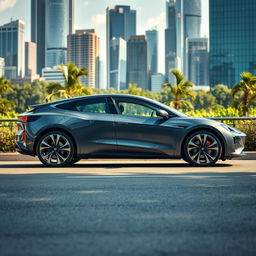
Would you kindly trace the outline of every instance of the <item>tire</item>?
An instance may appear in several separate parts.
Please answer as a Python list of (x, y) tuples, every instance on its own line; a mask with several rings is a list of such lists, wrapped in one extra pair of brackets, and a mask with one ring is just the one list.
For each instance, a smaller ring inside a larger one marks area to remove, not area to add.
[(72, 165), (80, 161), (82, 159), (75, 157), (73, 157), (73, 158), (69, 164), (70, 165)]
[(52, 167), (61, 167), (68, 166), (75, 157), (75, 147), (73, 142), (71, 138), (66, 133), (58, 131), (51, 131), (41, 136), (37, 144), (36, 151), (36, 152), (39, 159), (45, 166)]
[(208, 131), (200, 130), (202, 131), (197, 131), (193, 133), (185, 140), (182, 151), (183, 159), (189, 163), (194, 166), (204, 167), (213, 166), (219, 159), (221, 155), (222, 151), (222, 146), (219, 138), (213, 133)]

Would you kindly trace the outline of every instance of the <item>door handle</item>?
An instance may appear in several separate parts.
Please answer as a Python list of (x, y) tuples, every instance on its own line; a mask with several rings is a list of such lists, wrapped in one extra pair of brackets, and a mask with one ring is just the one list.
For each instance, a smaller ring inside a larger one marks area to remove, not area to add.
[(117, 122), (118, 125), (127, 125), (129, 123), (127, 122)]

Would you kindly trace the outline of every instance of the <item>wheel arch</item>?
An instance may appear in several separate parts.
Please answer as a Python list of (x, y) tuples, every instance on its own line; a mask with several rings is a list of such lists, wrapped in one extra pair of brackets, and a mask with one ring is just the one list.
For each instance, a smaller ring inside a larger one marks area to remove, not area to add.
[(221, 154), (220, 159), (224, 160), (226, 149), (227, 146), (226, 143), (225, 139), (222, 134), (215, 129), (210, 127), (206, 127), (202, 126), (203, 127), (197, 127), (191, 130), (185, 135), (181, 144), (180, 153), (183, 159), (184, 155), (183, 154), (183, 148), (186, 141), (189, 136), (195, 132), (200, 131), (207, 131), (212, 133), (217, 136), (220, 141), (222, 147), (222, 151)]
[(62, 127), (49, 127), (45, 129), (41, 131), (40, 131), (36, 137), (33, 147), (33, 152), (36, 156), (36, 150), (37, 144), (41, 137), (45, 134), (52, 131), (57, 131), (62, 132), (68, 135), (71, 139), (74, 145), (74, 155), (78, 154), (77, 153), (77, 145), (76, 141), (74, 137), (71, 133), (71, 132), (66, 129)]

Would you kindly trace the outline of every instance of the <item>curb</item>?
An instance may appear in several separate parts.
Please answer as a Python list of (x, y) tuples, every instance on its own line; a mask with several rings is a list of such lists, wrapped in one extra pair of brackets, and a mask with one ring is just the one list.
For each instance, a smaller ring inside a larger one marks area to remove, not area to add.
[[(28, 155), (24, 155), (17, 153), (0, 153), (0, 162), (3, 161), (39, 161), (37, 157), (30, 156)], [(241, 157), (233, 158), (236, 160), (256, 160), (256, 151), (249, 151), (245, 152), (246, 155)]]

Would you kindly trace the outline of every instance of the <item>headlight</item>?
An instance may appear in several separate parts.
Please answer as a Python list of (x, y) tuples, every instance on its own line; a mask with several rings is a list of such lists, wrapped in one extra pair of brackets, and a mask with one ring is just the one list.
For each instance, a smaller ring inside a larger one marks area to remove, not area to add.
[(233, 133), (237, 133), (241, 134), (242, 133), (238, 130), (226, 124), (222, 124), (220, 125), (228, 131)]

